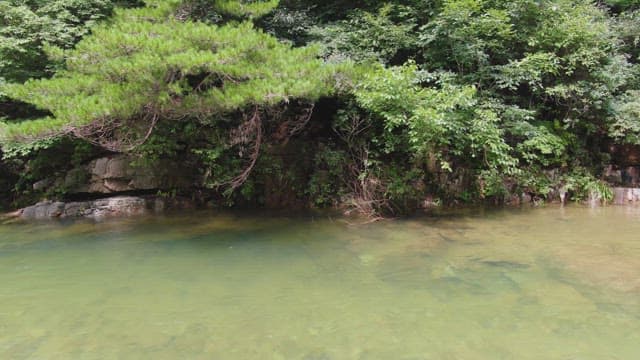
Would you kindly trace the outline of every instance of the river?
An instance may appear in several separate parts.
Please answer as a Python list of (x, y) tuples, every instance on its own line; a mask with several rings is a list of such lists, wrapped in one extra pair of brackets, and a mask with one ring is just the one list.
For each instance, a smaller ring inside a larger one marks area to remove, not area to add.
[(476, 359), (640, 359), (640, 208), (626, 207), (583, 208), (550, 206), (536, 209), (474, 210), (359, 225), (325, 215), (263, 216), (254, 214), (197, 212), (183, 215), (92, 221), (17, 223), (0, 225), (0, 359)]

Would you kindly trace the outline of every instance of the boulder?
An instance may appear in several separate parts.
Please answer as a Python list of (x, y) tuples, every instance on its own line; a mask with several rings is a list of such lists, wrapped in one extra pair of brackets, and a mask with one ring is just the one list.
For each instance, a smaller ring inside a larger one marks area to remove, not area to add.
[(21, 218), (35, 219), (54, 218), (61, 217), (64, 213), (65, 203), (61, 202), (44, 201), (23, 209), (21, 213)]
[[(98, 218), (111, 217), (117, 217), (139, 215), (143, 215), (147, 213), (147, 203), (145, 199), (137, 197), (131, 197), (123, 196), (97, 200), (93, 201), (80, 215), (86, 217)], [(67, 216), (79, 216), (75, 214), (68, 213)], [(74, 203), (69, 203), (70, 208)]]

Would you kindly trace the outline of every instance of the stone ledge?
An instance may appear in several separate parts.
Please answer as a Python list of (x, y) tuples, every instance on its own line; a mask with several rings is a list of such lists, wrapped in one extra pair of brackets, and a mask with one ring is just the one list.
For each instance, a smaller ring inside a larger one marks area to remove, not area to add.
[(20, 210), (14, 213), (20, 218), (26, 220), (52, 219), (59, 218), (93, 218), (98, 219), (103, 218), (146, 215), (152, 213), (160, 213), (167, 209), (192, 209), (195, 207), (191, 199), (181, 198), (145, 197), (125, 196), (117, 196), (101, 199), (88, 201), (74, 202), (64, 202), (44, 201)]

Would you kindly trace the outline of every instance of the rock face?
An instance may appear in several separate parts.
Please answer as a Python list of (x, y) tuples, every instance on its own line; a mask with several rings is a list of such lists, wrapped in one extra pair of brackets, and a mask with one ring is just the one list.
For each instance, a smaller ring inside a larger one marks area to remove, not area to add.
[(194, 171), (188, 169), (185, 165), (166, 160), (159, 160), (152, 164), (135, 164), (136, 159), (124, 154), (118, 154), (96, 159), (85, 165), (75, 168), (58, 178), (41, 179), (33, 184), (33, 190), (45, 193), (49, 191), (62, 191), (68, 195), (73, 195), (77, 198), (103, 196), (112, 196), (96, 200), (78, 201), (74, 202), (44, 201), (25, 208), (16, 213), (23, 219), (72, 218), (76, 217), (99, 218), (142, 215), (150, 213), (156, 213), (172, 209), (187, 209), (194, 208), (194, 201), (184, 198), (169, 198), (157, 196), (128, 196), (178, 189), (189, 189), (194, 187), (197, 178)]
[(91, 193), (112, 194), (132, 191), (181, 188), (188, 188), (192, 186), (195, 178), (192, 173), (179, 164), (167, 161), (160, 160), (154, 165), (134, 165), (135, 159), (121, 154), (95, 159), (84, 167), (77, 168), (67, 173), (61, 184), (59, 180), (58, 185), (62, 185), (68, 193)]
[(636, 204), (640, 204), (640, 188), (631, 188), (617, 187), (613, 189), (614, 195), (614, 204), (619, 205)]
[(30, 220), (61, 218), (75, 218), (79, 217), (94, 218), (104, 218), (143, 215), (151, 213), (164, 211), (166, 209), (187, 209), (194, 208), (194, 204), (188, 199), (169, 199), (157, 197), (147, 197), (118, 196), (109, 198), (89, 201), (75, 202), (55, 202), (49, 201), (41, 202), (21, 210), (20, 215), (21, 219)]
[(610, 165), (605, 168), (603, 175), (604, 179), (611, 184), (615, 185), (628, 186), (636, 186), (640, 185), (640, 167), (636, 166), (618, 167)]
[(640, 146), (636, 145), (611, 145), (608, 151), (611, 155), (613, 162), (618, 165), (622, 167), (632, 166), (636, 166), (640, 165)]

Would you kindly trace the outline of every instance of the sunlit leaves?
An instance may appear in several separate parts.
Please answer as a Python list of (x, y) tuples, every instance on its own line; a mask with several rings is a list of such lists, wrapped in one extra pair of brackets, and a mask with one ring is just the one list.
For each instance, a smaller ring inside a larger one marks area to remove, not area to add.
[[(343, 65), (327, 65), (317, 58), (318, 49), (313, 47), (293, 48), (254, 28), (250, 22), (236, 23), (220, 26), (181, 20), (157, 11), (158, 7), (130, 10), (121, 10), (112, 22), (96, 28), (91, 36), (80, 42), (76, 48), (66, 53), (66, 69), (49, 80), (32, 80), (23, 85), (10, 85), (4, 89), (11, 97), (29, 102), (52, 113), (55, 120), (45, 120), (35, 123), (25, 122), (8, 125), (4, 131), (6, 138), (18, 134), (28, 138), (65, 131), (65, 128), (85, 125), (110, 118), (129, 119), (151, 109), (167, 119), (195, 116), (201, 118), (256, 105), (268, 106), (298, 98), (316, 99), (333, 92), (335, 72)], [(241, 7), (248, 11), (255, 6), (267, 6), (267, 3), (247, 3)]]
[(517, 165), (517, 161), (511, 154), (511, 147), (505, 142), (498, 115), (491, 109), (480, 103), (474, 88), (469, 86), (458, 86), (442, 82), (439, 88), (425, 88), (416, 82), (415, 66), (406, 66), (389, 69), (380, 69), (365, 78), (355, 92), (359, 105), (385, 120), (387, 132), (384, 138), (388, 151), (395, 151), (399, 145), (397, 140), (404, 138), (395, 130), (399, 128), (406, 130), (406, 140), (410, 143), (414, 158), (418, 160), (434, 155), (441, 161), (441, 165), (447, 167), (451, 157), (471, 156), (484, 166), (508, 173)]

